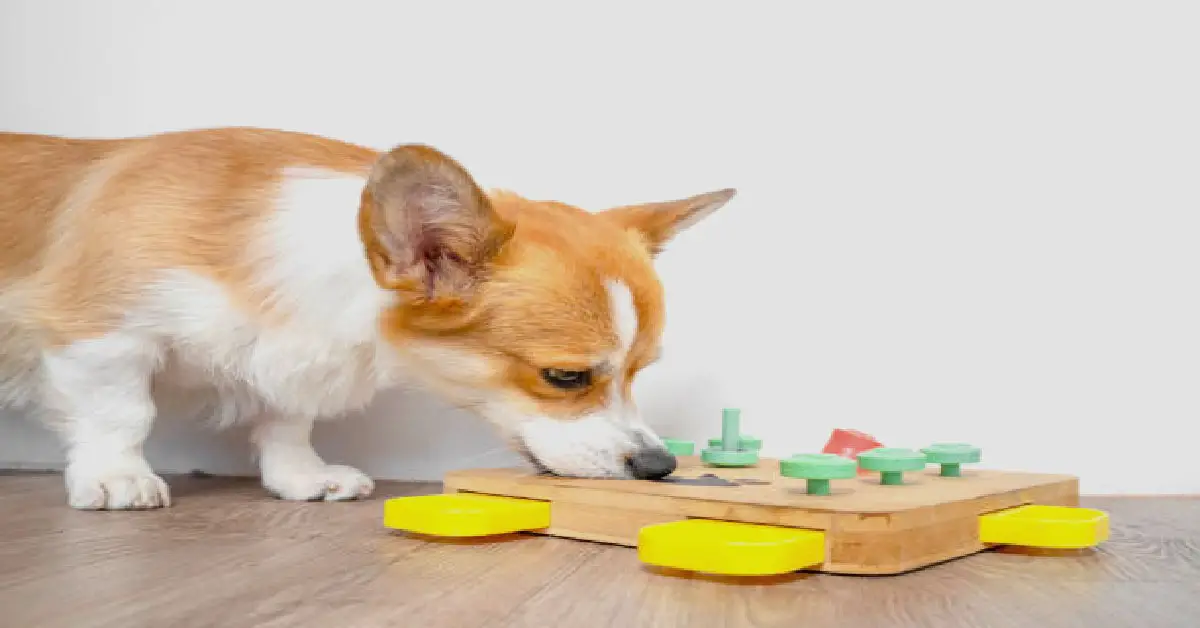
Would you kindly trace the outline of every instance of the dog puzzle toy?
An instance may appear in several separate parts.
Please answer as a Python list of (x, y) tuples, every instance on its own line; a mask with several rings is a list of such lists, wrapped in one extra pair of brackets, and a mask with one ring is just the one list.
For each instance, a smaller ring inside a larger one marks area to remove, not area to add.
[(534, 473), (524, 469), (475, 469), (447, 473), (442, 495), (393, 498), (385, 503), (384, 527), (425, 536), (476, 537), (522, 532), (634, 546), (641, 561), (652, 566), (732, 576), (774, 575), (803, 570), (847, 574), (896, 575), (999, 546), (1081, 551), (1105, 542), (1110, 534), (1108, 514), (1079, 506), (1079, 480), (1072, 476), (963, 468), (981, 459), (979, 448), (961, 443), (937, 443), (918, 450), (876, 447), (849, 457), (840, 452), (806, 453), (779, 460), (758, 457), (756, 441), (740, 434), (739, 412), (729, 409), (723, 413), (721, 442), (693, 456), (694, 443), (665, 439), (666, 446), (679, 457), (675, 473), (658, 481), (567, 478)]

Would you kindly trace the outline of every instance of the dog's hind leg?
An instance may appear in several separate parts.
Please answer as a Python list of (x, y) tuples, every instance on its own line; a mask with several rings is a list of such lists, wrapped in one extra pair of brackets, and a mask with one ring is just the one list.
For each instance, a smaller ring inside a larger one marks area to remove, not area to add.
[(143, 445), (150, 432), (156, 411), (150, 390), (151, 379), (160, 357), (153, 341), (133, 334), (114, 332), (107, 335), (75, 342), (43, 353), (46, 380), (44, 393), (52, 424), (61, 434), (67, 447), (66, 484), (70, 506), (81, 509), (143, 509), (169, 506), (170, 500), (168, 485), (151, 469), (143, 454)]

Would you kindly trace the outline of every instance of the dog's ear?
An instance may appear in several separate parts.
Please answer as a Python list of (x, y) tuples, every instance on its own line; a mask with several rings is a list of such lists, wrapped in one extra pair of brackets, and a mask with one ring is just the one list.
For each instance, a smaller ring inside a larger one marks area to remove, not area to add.
[(514, 226), (499, 217), (486, 196), (466, 170), (450, 157), (428, 146), (406, 145), (397, 147), (379, 158), (373, 167), (364, 192), (359, 227), (376, 280), (382, 287), (405, 293), (417, 300), (430, 301), (444, 297), (462, 299), (469, 297), (490, 262), (512, 235)]
[(679, 200), (621, 207), (610, 209), (601, 213), (622, 227), (637, 232), (653, 255), (657, 255), (669, 241), (678, 234), (724, 206), (737, 192), (733, 189), (724, 189)]

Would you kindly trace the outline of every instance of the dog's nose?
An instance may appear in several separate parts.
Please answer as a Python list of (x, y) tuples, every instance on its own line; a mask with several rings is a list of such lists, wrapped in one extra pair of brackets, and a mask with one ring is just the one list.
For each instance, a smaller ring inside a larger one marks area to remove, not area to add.
[(669, 452), (664, 449), (655, 448), (639, 450), (628, 458), (627, 465), (633, 478), (641, 480), (657, 480), (669, 475), (676, 469), (677, 463), (676, 458)]

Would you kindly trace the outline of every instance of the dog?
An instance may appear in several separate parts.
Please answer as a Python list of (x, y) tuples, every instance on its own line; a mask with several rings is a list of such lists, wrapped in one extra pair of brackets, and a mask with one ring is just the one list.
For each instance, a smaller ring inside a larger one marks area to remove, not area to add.
[(675, 460), (640, 416), (630, 392), (635, 376), (657, 359), (664, 322), (664, 294), (653, 261), (671, 239), (727, 203), (735, 193), (731, 188), (679, 200), (588, 211), (562, 203), (530, 200), (508, 191), (483, 191), (463, 166), (435, 148), (412, 143), (383, 152), (319, 136), (272, 129), (214, 128), (118, 139), (79, 139), (19, 133), (0, 133), (0, 404), (38, 415), (60, 435), (66, 450), (65, 481), (69, 506), (80, 509), (145, 509), (170, 506), (169, 486), (148, 465), (142, 450), (157, 413), (187, 414), (224, 426), (248, 424), (265, 490), (281, 499), (337, 501), (367, 497), (374, 482), (358, 469), (325, 463), (309, 441), (314, 422), (363, 409), (380, 390), (403, 384), (420, 385), (485, 418), (511, 446), (540, 471), (571, 477), (658, 479), (674, 471)]

